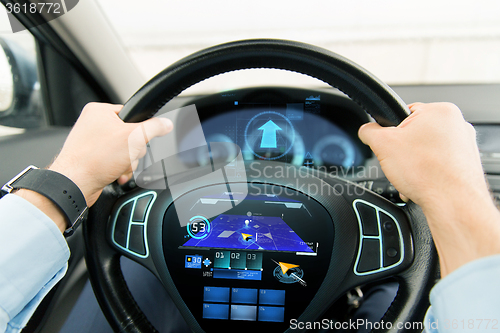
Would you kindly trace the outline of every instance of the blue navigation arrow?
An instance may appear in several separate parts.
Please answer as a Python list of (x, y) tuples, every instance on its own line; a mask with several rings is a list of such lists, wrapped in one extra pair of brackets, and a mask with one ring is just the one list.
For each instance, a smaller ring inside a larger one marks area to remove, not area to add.
[(263, 130), (262, 138), (260, 148), (277, 148), (277, 144), (276, 133), (279, 130), (283, 130), (271, 120), (269, 120), (269, 121), (259, 128), (259, 130)]

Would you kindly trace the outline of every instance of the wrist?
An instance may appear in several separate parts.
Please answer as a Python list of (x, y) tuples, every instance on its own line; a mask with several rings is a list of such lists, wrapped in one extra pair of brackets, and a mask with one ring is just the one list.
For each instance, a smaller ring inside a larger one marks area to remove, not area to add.
[(3, 191), (17, 195), (32, 203), (53, 220), (66, 237), (72, 235), (78, 226), (86, 216), (88, 208), (85, 198), (80, 189), (74, 182), (63, 174), (52, 170), (48, 170), (40, 169), (32, 165), (25, 169), (5, 184), (2, 188)]
[(24, 189), (20, 189), (13, 192), (13, 194), (19, 196), (28, 201), (42, 211), (46, 215), (55, 223), (62, 233), (66, 230), (67, 226), (66, 218), (62, 210), (57, 207), (51, 200), (40, 194), (36, 192), (30, 190)]
[[(71, 166), (67, 163), (61, 162), (56, 159), (52, 165), (47, 169), (49, 170), (57, 172), (65, 176), (69, 179), (79, 188), (83, 195), (85, 199), (87, 206), (91, 206), (89, 204), (90, 198), (94, 196), (95, 190), (93, 190), (88, 181), (84, 181), (84, 179), (91, 179), (90, 176), (85, 176), (85, 172), (81, 171), (78, 167)], [(72, 165), (77, 165), (76, 163)]]
[(427, 218), (440, 259), (441, 273), (443, 277), (465, 264), (480, 258), (500, 253), (500, 214), (488, 192), (477, 190), (471, 193), (454, 196), (454, 199), (443, 198), (439, 205), (434, 205), (422, 207)]
[(470, 187), (463, 187), (454, 191), (441, 192), (432, 197), (430, 195), (427, 202), (420, 204), (427, 218), (433, 220), (445, 225), (455, 221), (459, 221), (465, 225), (476, 226), (475, 221), (485, 214), (494, 215), (499, 214), (492, 197), (486, 186), (482, 187), (480, 186)]

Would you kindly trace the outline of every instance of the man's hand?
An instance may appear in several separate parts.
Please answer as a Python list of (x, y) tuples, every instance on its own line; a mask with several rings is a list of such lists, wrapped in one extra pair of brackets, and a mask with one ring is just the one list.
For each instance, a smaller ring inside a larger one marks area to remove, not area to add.
[(416, 103), (409, 105), (412, 114), (398, 126), (384, 128), (375, 123), (364, 124), (359, 131), (359, 138), (372, 149), (379, 160), (385, 175), (399, 191), (403, 195), (421, 206), (426, 216), (440, 256), (442, 274), (443, 276), (462, 265), (483, 256), (500, 253), (500, 216), (491, 198), (482, 168), (474, 128), (465, 121), (458, 107), (449, 103), (436, 103), (428, 104)]
[(424, 208), (430, 208), (442, 201), (444, 197), (458, 197), (458, 194), (464, 194), (461, 199), (468, 197), (472, 191), (488, 192), (477, 147), (475, 131), (471, 124), (465, 121), (458, 107), (449, 103), (434, 103), (430, 104), (416, 103), (409, 105), (412, 114), (402, 122), (399, 126), (384, 128), (376, 123), (369, 123), (362, 126), (359, 131), (359, 137), (366, 144), (370, 146), (379, 160), (384, 172), (394, 186), (405, 196)]
[[(83, 193), (89, 207), (96, 201), (105, 186), (118, 179), (120, 183), (126, 182), (130, 177), (133, 167), (136, 167), (138, 159), (146, 153), (146, 136), (149, 140), (155, 137), (165, 135), (173, 129), (173, 125), (170, 120), (162, 118), (153, 118), (140, 123), (125, 123), (117, 116), (122, 107), (118, 105), (91, 103), (85, 106), (80, 116), (69, 135), (60, 153), (49, 169), (61, 173), (75, 182)], [(147, 133), (147, 135), (129, 137), (133, 130), (140, 126), (144, 129), (140, 133)]]

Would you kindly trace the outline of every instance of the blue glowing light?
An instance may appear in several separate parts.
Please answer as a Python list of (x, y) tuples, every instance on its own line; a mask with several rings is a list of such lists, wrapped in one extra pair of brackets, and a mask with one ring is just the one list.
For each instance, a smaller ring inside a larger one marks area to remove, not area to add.
[[(290, 120), (282, 114), (274, 111), (264, 111), (253, 117), (247, 124), (245, 130), (245, 140), (248, 151), (258, 158), (265, 160), (276, 160), (288, 154), (295, 142), (295, 130)], [(274, 151), (274, 155), (269, 156), (266, 152), (258, 151), (257, 153), (254, 149), (254, 145), (257, 143), (259, 149), (275, 149), (278, 151)], [(267, 122), (258, 128), (253, 126), (257, 122), (263, 121), (265, 116)], [(260, 133), (255, 133), (260, 130), (263, 131), (260, 145), (258, 145), (257, 141), (260, 137)], [(285, 138), (281, 143), (277, 133), (278, 129), (284, 132), (280, 133), (280, 137)], [(276, 124), (276, 122), (280, 123), (281, 127)], [(268, 145), (275, 148), (265, 147)], [(274, 121), (269, 120), (273, 117)]]
[(271, 120), (270, 120), (258, 129), (263, 131), (261, 143), (260, 147), (263, 148), (277, 148), (277, 143), (276, 132), (279, 130), (283, 130)]

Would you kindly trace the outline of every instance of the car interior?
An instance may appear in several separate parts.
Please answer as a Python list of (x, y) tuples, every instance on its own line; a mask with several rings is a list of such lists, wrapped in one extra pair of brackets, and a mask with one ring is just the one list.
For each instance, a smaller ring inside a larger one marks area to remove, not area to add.
[[(143, 266), (160, 281), (191, 331), (291, 331), (291, 320), (343, 322), (353, 317), (374, 288), (390, 284), (400, 286), (394, 301), (381, 310), (385, 322), (422, 321), (429, 303), (428, 293), (440, 276), (437, 256), (423, 213), (416, 204), (402, 202), (397, 191), (384, 175), (374, 153), (357, 138), (360, 125), (374, 120), (385, 126), (395, 126), (407, 116), (406, 103), (448, 101), (456, 104), (476, 130), (483, 167), (495, 201), (500, 202), (500, 96), (500, 67), (492, 68), (488, 79), (463, 81), (401, 82), (386, 83), (335, 49), (314, 46), (315, 37), (302, 44), (297, 34), (269, 36), (261, 31), (221, 41), (200, 32), (208, 48), (189, 45), (189, 30), (179, 32), (179, 37), (168, 39), (180, 49), (157, 70), (151, 68), (149, 55), (139, 59), (145, 63), (137, 66), (141, 40), (132, 48), (126, 36), (128, 24), (115, 22), (116, 17), (138, 25), (117, 1), (76, 1), (70, 8), (67, 0), (65, 14), (51, 20), (36, 14), (12, 13), (2, 19), (0, 47), (0, 184), (6, 183), (28, 165), (47, 167), (58, 153), (83, 107), (91, 101), (125, 105), (119, 116), (125, 121), (136, 122), (160, 115), (175, 116), (175, 145), (180, 153), (161, 162), (152, 151), (162, 151), (161, 141), (149, 151), (134, 178), (124, 185), (110, 184), (90, 212), (86, 222), (67, 240), (71, 253), (67, 274), (43, 300), (23, 332), (60, 332), (89, 279), (108, 323), (114, 331), (147, 332), (156, 330), (131, 295), (120, 269), (121, 256)], [(491, 27), (491, 57), (498, 59), (500, 40), (499, 25)], [(8, 32), (13, 21), (30, 29), (15, 33)], [(14, 0), (1, 0), (3, 6), (18, 3)], [(320, 332), (329, 331), (316, 327), (307, 330)], [(162, 53), (153, 47), (151, 53)]]

